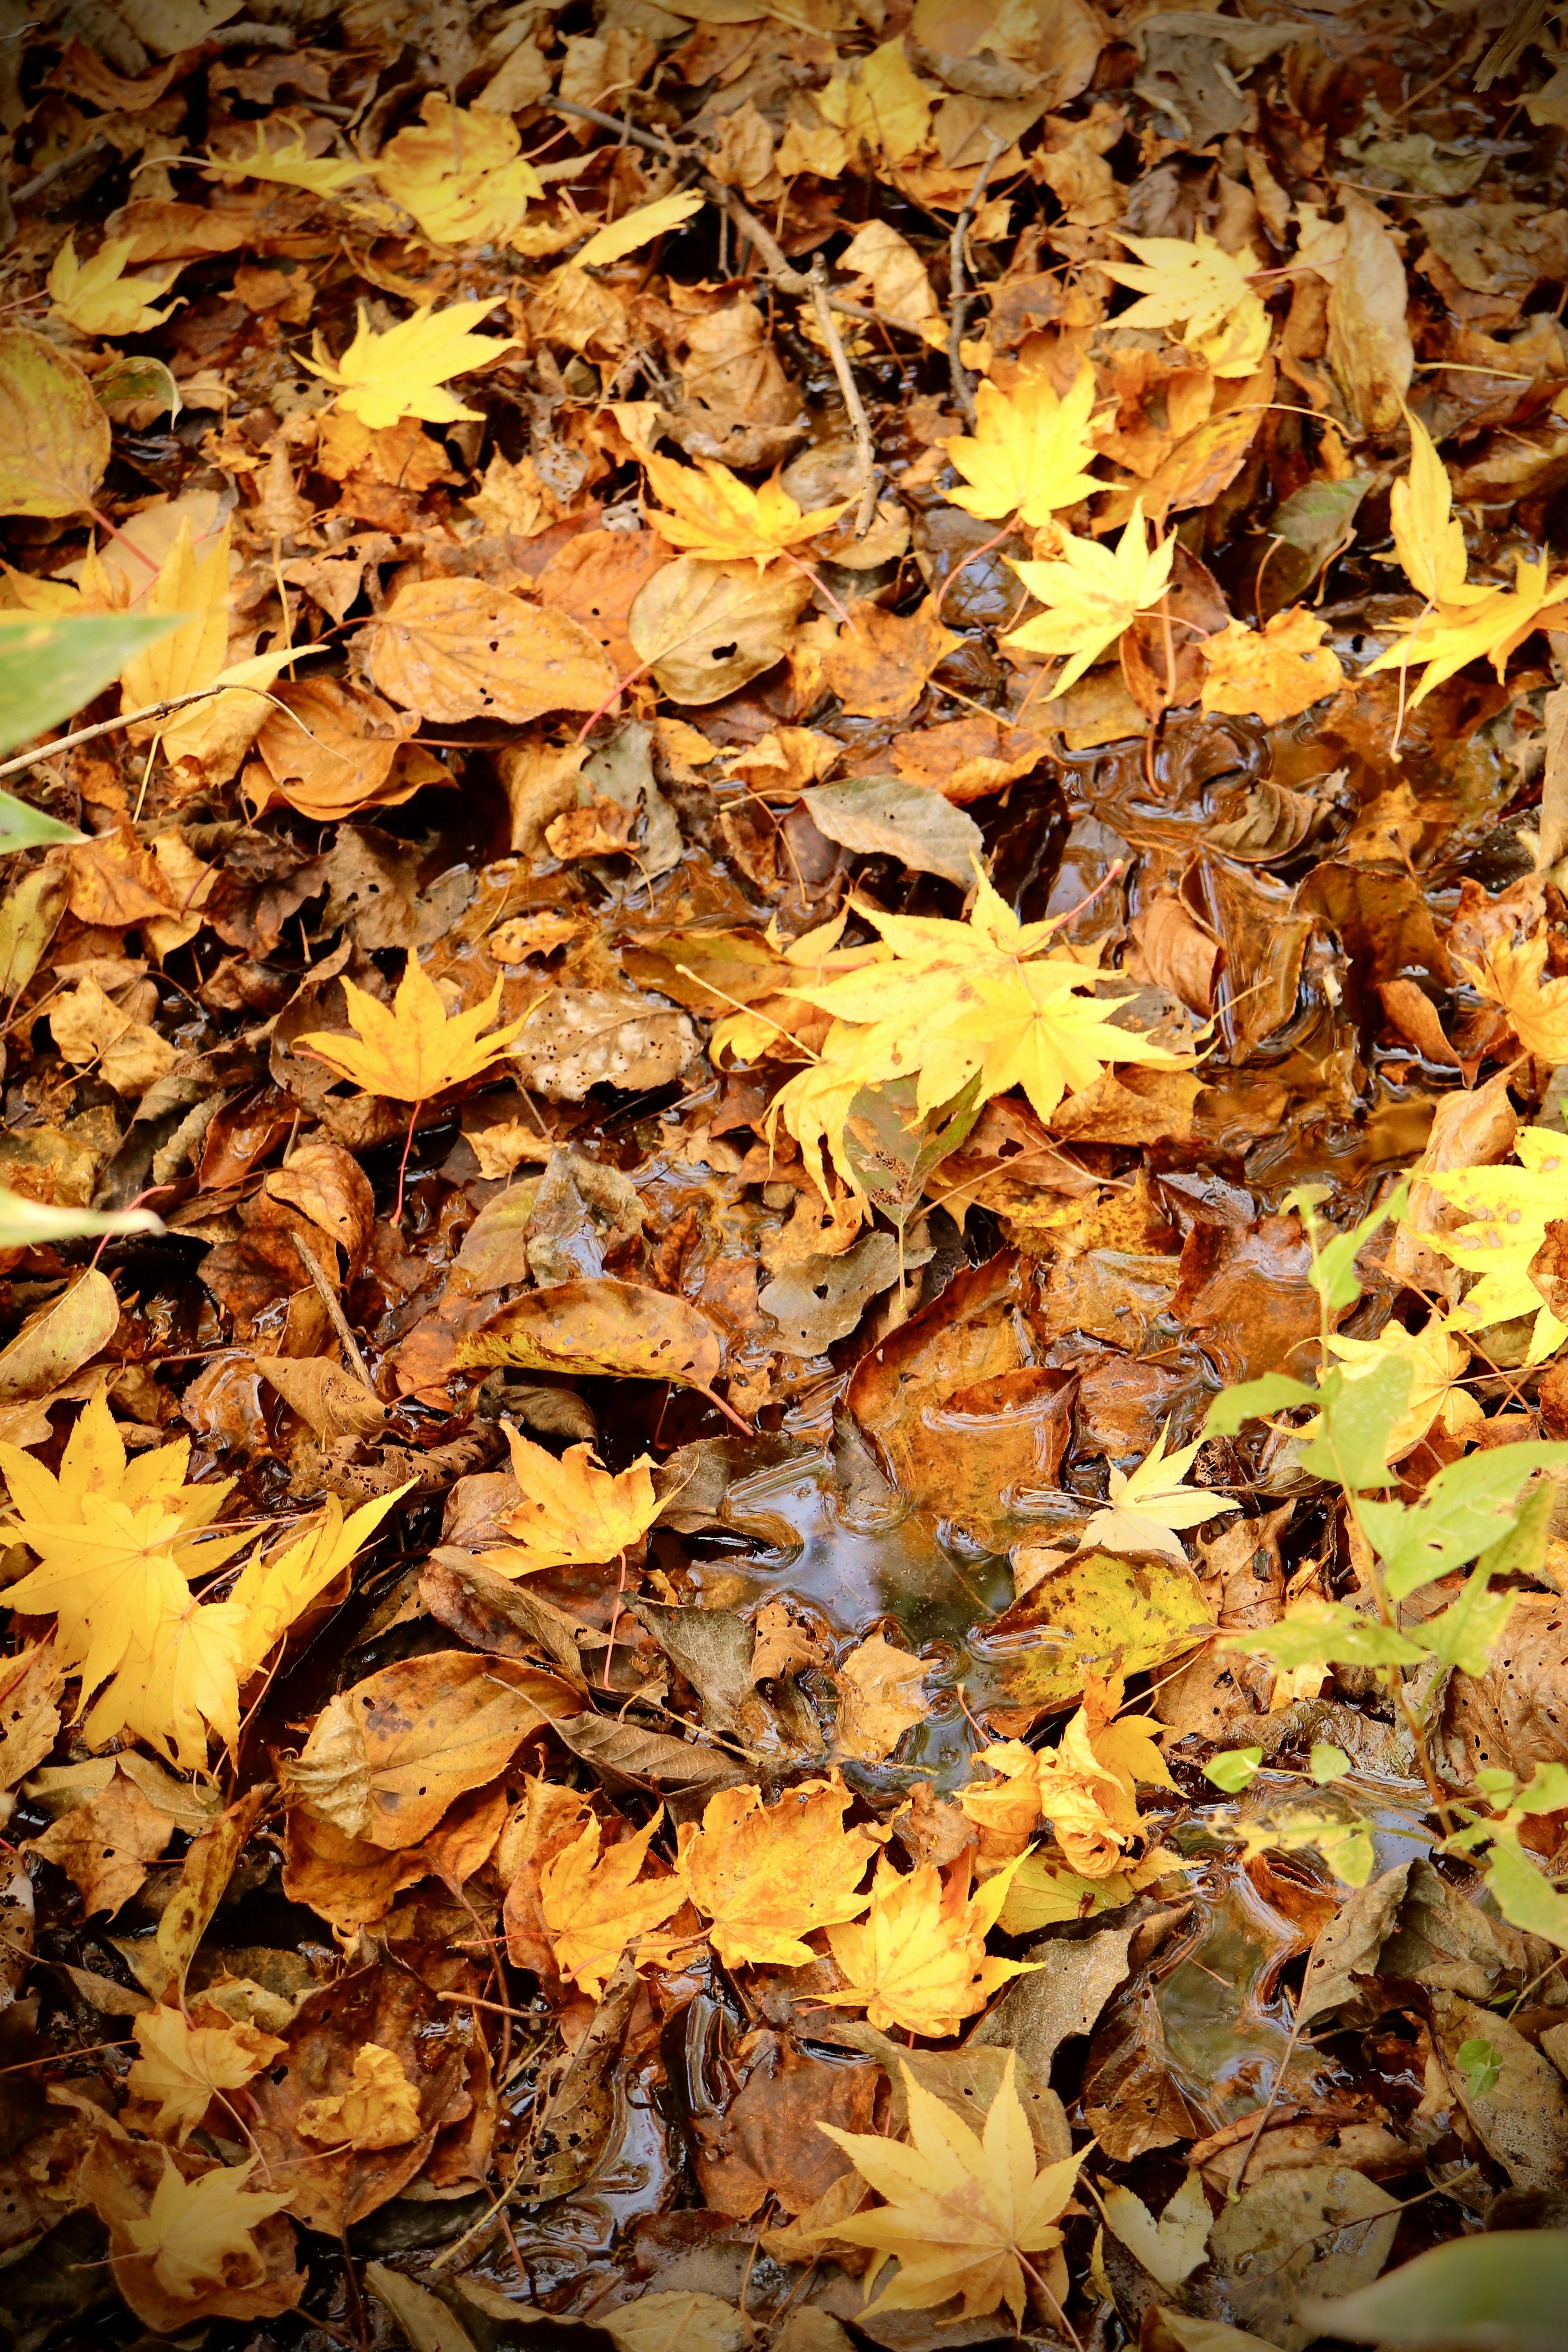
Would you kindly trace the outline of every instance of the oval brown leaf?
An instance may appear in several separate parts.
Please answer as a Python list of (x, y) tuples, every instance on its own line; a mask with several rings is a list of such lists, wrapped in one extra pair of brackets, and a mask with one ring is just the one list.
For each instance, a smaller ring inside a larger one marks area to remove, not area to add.
[(91, 508), (110, 455), (110, 427), (86, 375), (66, 354), (44, 338), (21, 328), (0, 329), (0, 513), (57, 519)]
[(627, 625), (632, 644), (662, 691), (689, 705), (707, 705), (732, 693), (777, 662), (788, 649), (797, 617), (812, 592), (810, 582), (799, 574), (775, 566), (760, 574), (752, 564), (721, 564), (684, 557), (660, 570), (640, 590), (630, 609)]
[(365, 634), (367, 667), (373, 683), (393, 701), (442, 725), (482, 717), (523, 723), (554, 710), (595, 710), (615, 692), (616, 676), (599, 644), (581, 625), (562, 611), (528, 604), (510, 592), (473, 579), (416, 581), (399, 591)]
[(648, 1287), (605, 1277), (556, 1284), (509, 1305), (479, 1331), (458, 1339), (453, 1359), (458, 1368), (505, 1364), (568, 1373), (668, 1380), (706, 1392), (723, 1367), (723, 1341), (718, 1328), (686, 1300)]

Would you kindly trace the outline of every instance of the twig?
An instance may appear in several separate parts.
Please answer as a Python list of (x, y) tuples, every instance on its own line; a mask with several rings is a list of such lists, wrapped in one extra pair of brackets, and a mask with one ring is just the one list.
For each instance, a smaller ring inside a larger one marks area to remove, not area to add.
[(10, 191), (10, 200), (15, 209), (32, 202), (77, 164), (101, 152), (107, 155), (111, 142), (100, 134), (79, 149), (58, 158), (19, 186)]
[(373, 1396), (376, 1395), (374, 1383), (356, 1339), (341, 1304), (320, 1263), (308, 1244), (296, 1230), (291, 1235), (295, 1248), (328, 1313), (329, 1318), (358, 1378)]
[(807, 282), (819, 331), (826, 345), (854, 436), (859, 492), (854, 537), (858, 542), (866, 537), (875, 515), (877, 486), (874, 441), (867, 414), (835, 320), (825, 263), (818, 254)]
[(187, 705), (222, 692), (248, 690), (264, 694), (263, 688), (215, 685), (193, 690), (87, 727), (37, 747), (0, 765), (0, 779), (44, 764), (47, 760), (89, 741), (144, 721), (159, 719)]
[(1302, 2021), (1301, 2008), (1299, 2000), (1286, 2048), (1281, 2058), (1267, 2101), (1260, 2113), (1228, 2192), (1228, 2201), (1235, 2201), (1240, 2195), (1250, 2162), (1283, 2087), (1289, 2065), (1295, 2050)]
[(971, 298), (968, 291), (964, 251), (965, 238), (982, 200), (986, 184), (1004, 145), (994, 130), (986, 130), (987, 152), (964, 206), (955, 221), (950, 242), (950, 317), (948, 349), (952, 394), (972, 435), (975, 425), (974, 394), (960, 351)]

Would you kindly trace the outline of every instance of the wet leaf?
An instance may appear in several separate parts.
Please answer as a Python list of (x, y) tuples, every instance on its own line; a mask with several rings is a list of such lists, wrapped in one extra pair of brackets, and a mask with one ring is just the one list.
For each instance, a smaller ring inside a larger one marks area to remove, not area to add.
[(95, 400), (89, 379), (68, 355), (39, 335), (18, 326), (0, 330), (0, 512), (45, 518), (70, 516), (92, 506), (110, 455), (110, 425)]

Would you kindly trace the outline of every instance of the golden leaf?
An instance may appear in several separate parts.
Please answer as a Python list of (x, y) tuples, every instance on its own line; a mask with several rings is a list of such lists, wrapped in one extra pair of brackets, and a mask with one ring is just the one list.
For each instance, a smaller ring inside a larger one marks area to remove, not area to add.
[(1485, 1419), (1481, 1402), (1456, 1384), (1468, 1370), (1471, 1351), (1439, 1312), (1434, 1312), (1420, 1331), (1413, 1333), (1391, 1319), (1373, 1341), (1361, 1340), (1337, 1333), (1329, 1335), (1326, 1345), (1341, 1362), (1344, 1380), (1353, 1382), (1393, 1359), (1408, 1363), (1412, 1376), (1407, 1406), (1390, 1432), (1388, 1459), (1394, 1463), (1414, 1448), (1436, 1423), (1450, 1435), (1462, 1433)]
[(450, 377), (470, 371), (517, 347), (516, 339), (482, 337), (472, 331), (497, 305), (499, 299), (453, 303), (438, 312), (427, 302), (410, 318), (381, 334), (372, 329), (362, 302), (356, 336), (335, 362), (316, 331), (313, 357), (301, 363), (338, 391), (340, 405), (372, 428), (387, 427), (405, 416), (443, 424), (476, 419), (480, 415), (441, 388)]
[(574, 257), (574, 267), (605, 266), (685, 226), (701, 209), (705, 199), (694, 190), (679, 191), (636, 208), (593, 234)]
[(1500, 680), (1510, 655), (1534, 629), (1557, 626), (1568, 593), (1568, 574), (1552, 578), (1550, 553), (1544, 552), (1533, 562), (1516, 551), (1514, 586), (1485, 590), (1471, 602), (1468, 593), (1458, 601), (1422, 614), (1413, 622), (1398, 624), (1402, 635), (1368, 664), (1364, 676), (1425, 665), (1421, 680), (1409, 696), (1409, 708), (1416, 708), (1439, 685), (1474, 659), (1488, 658)]
[(1474, 1329), (1533, 1313), (1535, 1328), (1525, 1358), (1526, 1366), (1541, 1363), (1568, 1341), (1568, 1326), (1545, 1305), (1528, 1271), (1544, 1242), (1547, 1224), (1568, 1218), (1568, 1141), (1550, 1129), (1530, 1128), (1520, 1130), (1514, 1146), (1518, 1164), (1422, 1171), (1422, 1182), (1465, 1214), (1466, 1221), (1454, 1231), (1422, 1233), (1420, 1239), (1477, 1278), (1449, 1319), (1458, 1327)]
[(596, 2000), (627, 1945), (639, 1944), (639, 1959), (657, 1959), (668, 1953), (668, 1939), (643, 1942), (687, 1900), (686, 1888), (679, 1877), (664, 1876), (636, 1885), (661, 1817), (658, 1811), (641, 1832), (600, 1853), (601, 1823), (592, 1817), (575, 1841), (544, 1864), (541, 1878), (541, 1909), (558, 1969)]
[(1015, 563), (1012, 569), (1046, 610), (1002, 639), (1005, 647), (1069, 656), (1045, 699), (1056, 700), (1116, 642), (1140, 613), (1157, 607), (1169, 586), (1176, 542), (1170, 536), (1151, 550), (1141, 499), (1135, 501), (1115, 551), (1101, 541), (1067, 536), (1060, 557), (1048, 562)]
[(869, 2022), (882, 2032), (900, 2028), (940, 2040), (957, 2032), (963, 2019), (978, 2013), (1000, 1987), (1031, 1965), (986, 1955), (984, 1941), (1005, 1905), (1018, 1861), (997, 1870), (974, 1895), (969, 1893), (969, 1859), (965, 1855), (951, 1866), (944, 1880), (934, 1864), (926, 1864), (901, 1876), (885, 1854), (879, 1859), (869, 1909), (862, 1922), (829, 1927), (826, 1939), (836, 1965), (847, 1982), (846, 1990), (826, 1997), (828, 2006), (865, 2006)]
[(161, 311), (152, 307), (170, 289), (184, 265), (176, 263), (153, 276), (138, 278), (123, 274), (135, 240), (129, 238), (106, 238), (96, 254), (85, 262), (78, 258), (72, 234), (57, 255), (47, 281), (54, 312), (80, 335), (114, 337), (141, 333), (163, 323), (177, 304)]
[(1293, 718), (1343, 684), (1343, 669), (1334, 651), (1322, 644), (1329, 626), (1305, 607), (1294, 606), (1273, 614), (1259, 633), (1233, 619), (1223, 633), (1208, 639), (1201, 649), (1205, 670), (1200, 704), (1205, 711), (1255, 717), (1268, 726)]
[(503, 984), (500, 978), (479, 1006), (452, 1014), (416, 953), (411, 950), (391, 1009), (350, 982), (342, 982), (354, 1038), (330, 1032), (303, 1033), (292, 1041), (294, 1049), (309, 1051), (365, 1092), (416, 1105), (481, 1074), (504, 1054), (524, 1024), (522, 1019), (480, 1036), (497, 1017)]
[(1501, 1006), (1521, 1045), (1530, 1054), (1555, 1066), (1568, 1061), (1568, 977), (1544, 977), (1550, 940), (1543, 927), (1523, 942), (1501, 939), (1490, 942), (1479, 962), (1459, 958), (1460, 967), (1479, 995)]
[(1239, 1507), (1228, 1498), (1184, 1485), (1201, 1448), (1202, 1440), (1166, 1456), (1167, 1423), (1152, 1451), (1129, 1476), (1113, 1465), (1110, 1468), (1110, 1507), (1094, 1513), (1084, 1530), (1081, 1542), (1118, 1553), (1158, 1552), (1181, 1560), (1186, 1556), (1176, 1530), (1191, 1528)]
[(157, 2104), (157, 2112), (143, 2127), (160, 2138), (174, 2136), (181, 2147), (218, 2095), (242, 2087), (285, 2052), (288, 2044), (252, 2026), (195, 2024), (178, 2009), (158, 2007), (138, 2016), (132, 2028), (140, 2053), (127, 2074), (127, 2090), (134, 2101)]
[(976, 387), (974, 436), (951, 438), (941, 445), (969, 487), (950, 492), (950, 502), (982, 519), (997, 520), (1013, 515), (1033, 529), (1047, 523), (1052, 514), (1101, 490), (1106, 486), (1085, 470), (1097, 454), (1087, 430), (1095, 394), (1094, 372), (1085, 363), (1067, 396), (1059, 398), (1043, 373), (1024, 374), (1009, 394), (985, 380)]
[(996, 1864), (1020, 1855), (1041, 1815), (1050, 1822), (1056, 1840), (1070, 1868), (1089, 1880), (1102, 1879), (1121, 1869), (1126, 1850), (1141, 1834), (1135, 1791), (1139, 1781), (1173, 1786), (1154, 1738), (1159, 1727), (1147, 1717), (1111, 1718), (1110, 1703), (1120, 1703), (1120, 1682), (1098, 1685), (1090, 1679), (1084, 1704), (1071, 1717), (1056, 1748), (1033, 1750), (1021, 1741), (1000, 1742), (980, 1751), (978, 1758), (999, 1780), (961, 1790), (960, 1806), (982, 1831), (982, 1860)]
[(829, 125), (841, 131), (851, 145), (860, 143), (890, 164), (903, 163), (927, 147), (931, 132), (932, 91), (915, 76), (907, 60), (901, 37), (885, 42), (859, 62), (852, 79), (837, 72), (816, 98), (818, 111)]
[(229, 157), (216, 156), (210, 149), (202, 168), (208, 176), (228, 179), (252, 178), (263, 182), (300, 188), (323, 197), (336, 196), (354, 182), (369, 176), (371, 167), (357, 160), (309, 156), (305, 150), (303, 130), (283, 119), (280, 127), (294, 132), (289, 142), (273, 149), (268, 144), (261, 121), (255, 122), (255, 152)]
[(927, 1719), (931, 1708), (916, 1696), (928, 1670), (928, 1662), (889, 1644), (879, 1633), (860, 1643), (837, 1667), (839, 1699), (838, 1745), (843, 1753), (863, 1761), (879, 1761), (891, 1754), (904, 1732)]
[(380, 191), (414, 217), (423, 234), (437, 247), (505, 241), (523, 219), (530, 199), (542, 199), (545, 191), (532, 165), (521, 155), (521, 136), (510, 114), (458, 108), (438, 92), (428, 92), (422, 100), (421, 123), (405, 127), (383, 148), (373, 169)]
[(126, 2218), (119, 2226), (136, 2254), (150, 2259), (155, 2284), (176, 2303), (192, 2303), (215, 2289), (229, 2289), (260, 2276), (264, 2267), (252, 2235), (258, 2224), (284, 2209), (291, 2200), (289, 2190), (255, 2191), (247, 2187), (256, 2161), (233, 2168), (219, 2167), (187, 2181), (165, 2152), (165, 2168), (145, 2217)]
[(1270, 328), (1266, 310), (1248, 280), (1260, 265), (1249, 247), (1233, 256), (1199, 226), (1192, 243), (1171, 237), (1142, 238), (1112, 231), (1138, 257), (1137, 265), (1106, 262), (1100, 266), (1115, 282), (1137, 290), (1143, 298), (1116, 318), (1117, 328), (1184, 328), (1185, 346), (1218, 376), (1245, 376), (1255, 372), (1268, 350)]
[(641, 457), (650, 486), (668, 511), (650, 508), (647, 520), (664, 540), (685, 551), (713, 562), (753, 559), (760, 568), (785, 550), (799, 545), (826, 530), (847, 508), (847, 499), (806, 514), (774, 478), (753, 492), (720, 461), (700, 457), (695, 467), (684, 467), (650, 450)]
[(764, 1807), (759, 1788), (745, 1786), (721, 1790), (709, 1801), (700, 1826), (689, 1821), (679, 1825), (677, 1873), (692, 1902), (711, 1922), (711, 1942), (726, 1966), (748, 1963), (804, 1966), (815, 1956), (802, 1938), (815, 1929), (852, 1919), (867, 1907), (871, 1896), (856, 1890), (880, 1837), (863, 1827), (844, 1832), (841, 1818), (853, 1799), (836, 1774), (828, 1781), (800, 1782), (773, 1805)]
[(314, 2099), (301, 2107), (295, 2126), (300, 2135), (331, 2147), (366, 2151), (404, 2146), (421, 2136), (422, 2126), (417, 2093), (395, 2052), (370, 2041), (355, 2051), (350, 2084), (341, 2093)]
[(509, 591), (473, 578), (415, 580), (399, 588), (363, 637), (370, 679), (390, 700), (443, 725), (482, 717), (521, 724), (552, 710), (595, 711), (606, 704), (616, 692), (616, 675), (597, 638), (566, 613), (527, 603)]
[(500, 1523), (517, 1547), (479, 1554), (481, 1564), (512, 1578), (559, 1565), (611, 1561), (645, 1533), (662, 1507), (649, 1476), (653, 1459), (647, 1454), (616, 1475), (602, 1468), (587, 1443), (569, 1447), (560, 1460), (507, 1426), (513, 1471), (522, 1493), (522, 1502)]

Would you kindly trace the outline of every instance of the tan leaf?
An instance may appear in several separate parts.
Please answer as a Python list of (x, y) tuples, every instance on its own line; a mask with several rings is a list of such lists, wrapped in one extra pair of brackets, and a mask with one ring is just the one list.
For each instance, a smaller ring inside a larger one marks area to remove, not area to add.
[(789, 568), (776, 564), (761, 572), (751, 563), (721, 564), (684, 556), (656, 573), (637, 593), (628, 614), (627, 632), (633, 646), (662, 690), (682, 704), (705, 706), (733, 692), (781, 659), (789, 647), (797, 617), (812, 593), (809, 582)]
[(930, 1705), (918, 1696), (928, 1668), (928, 1662), (891, 1645), (879, 1632), (863, 1642), (842, 1661), (837, 1671), (840, 1702), (838, 1742), (843, 1752), (863, 1761), (880, 1761), (891, 1754), (905, 1732), (927, 1719)]
[(552, 710), (594, 711), (612, 696), (616, 680), (600, 644), (564, 613), (526, 604), (509, 591), (469, 579), (416, 581), (400, 589), (361, 638), (371, 681), (390, 699), (442, 726), (480, 717), (522, 723)]

